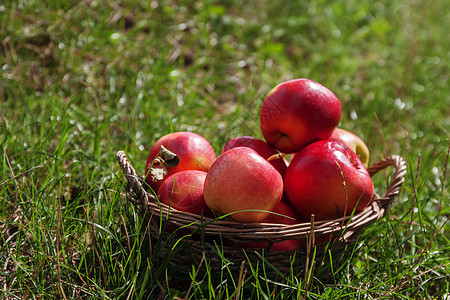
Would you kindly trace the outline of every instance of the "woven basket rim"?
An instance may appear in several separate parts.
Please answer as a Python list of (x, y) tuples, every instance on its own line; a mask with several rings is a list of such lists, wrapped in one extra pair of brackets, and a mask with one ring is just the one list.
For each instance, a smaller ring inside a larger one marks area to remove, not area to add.
[(206, 235), (219, 235), (238, 242), (259, 241), (280, 241), (290, 239), (305, 239), (311, 236), (312, 231), (316, 237), (335, 235), (339, 234), (344, 241), (352, 239), (353, 234), (359, 232), (366, 227), (384, 216), (390, 208), (394, 199), (398, 194), (403, 183), (406, 172), (406, 161), (398, 155), (391, 155), (373, 164), (367, 168), (371, 177), (387, 167), (394, 167), (394, 172), (388, 188), (383, 196), (375, 194), (370, 203), (364, 210), (353, 215), (331, 220), (305, 222), (292, 225), (268, 223), (244, 223), (222, 219), (215, 219), (177, 210), (161, 202), (152, 194), (145, 191), (142, 178), (138, 176), (127, 157), (124, 151), (118, 151), (116, 157), (123, 172), (128, 182), (129, 200), (136, 206), (143, 210), (150, 218), (157, 217), (163, 217), (165, 221), (176, 227), (187, 227), (191, 230), (199, 230)]

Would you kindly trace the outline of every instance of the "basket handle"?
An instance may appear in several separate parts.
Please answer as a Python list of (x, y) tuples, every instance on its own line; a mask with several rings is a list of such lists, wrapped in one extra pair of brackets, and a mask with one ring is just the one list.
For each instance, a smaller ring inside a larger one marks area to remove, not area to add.
[(392, 155), (385, 158), (368, 167), (368, 171), (371, 177), (379, 171), (384, 169), (389, 166), (395, 167), (395, 172), (394, 172), (392, 180), (387, 190), (385, 195), (376, 201), (387, 201), (389, 206), (392, 201), (398, 194), (403, 183), (404, 183), (404, 179), (406, 172), (406, 164), (405, 160), (401, 157), (397, 155)]
[(149, 198), (155, 197), (148, 194), (145, 190), (141, 182), (140, 177), (136, 173), (135, 169), (131, 165), (124, 151), (117, 151), (116, 157), (123, 172), (126, 176), (128, 183), (128, 189), (133, 192), (134, 192), (139, 202), (141, 209), (146, 210), (149, 202)]

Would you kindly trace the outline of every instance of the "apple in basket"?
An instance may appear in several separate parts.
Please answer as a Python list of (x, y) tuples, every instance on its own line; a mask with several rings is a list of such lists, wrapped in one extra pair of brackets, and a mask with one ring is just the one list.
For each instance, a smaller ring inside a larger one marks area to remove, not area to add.
[(284, 178), (285, 188), (290, 201), (302, 218), (309, 220), (314, 213), (316, 220), (334, 219), (352, 214), (353, 210), (357, 212), (362, 211), (371, 201), (374, 189), (372, 181), (368, 172), (356, 154), (343, 144), (333, 141), (324, 140), (310, 144), (295, 155), (287, 170)]
[[(301, 223), (300, 217), (294, 208), (288, 203), (280, 201), (275, 208), (272, 213), (260, 223), (284, 224), (291, 225)], [(270, 250), (275, 251), (294, 251), (299, 249), (304, 242), (298, 239), (296, 240), (285, 240), (277, 243), (273, 243)], [(268, 242), (251, 242), (245, 243), (238, 244), (239, 247), (244, 248), (265, 248), (268, 246)]]
[[(252, 136), (238, 136), (228, 141), (223, 148), (223, 152), (224, 152), (232, 148), (243, 146), (253, 149), (260, 155), (264, 158), (267, 159), (279, 153), (274, 147), (270, 145), (266, 142), (262, 140)], [(273, 159), (269, 162), (279, 171), (282, 176), (284, 176), (287, 167), (285, 161), (282, 158), (278, 159)]]
[[(262, 222), (267, 223), (275, 223), (291, 225), (301, 223), (301, 218), (293, 207), (288, 203), (280, 201), (276, 208), (275, 207), (274, 212), (280, 215), (271, 214)], [(279, 243), (275, 243), (271, 246), (270, 250), (277, 251), (291, 251), (296, 250), (300, 248), (303, 242), (297, 239), (298, 240), (285, 240)]]
[(282, 197), (283, 191), (283, 180), (281, 174), (265, 159), (254, 150), (247, 147), (236, 147), (222, 153), (211, 166), (206, 176), (204, 188), (204, 199), (209, 208), (218, 215), (230, 214), (231, 218), (237, 221), (244, 222), (260, 222), (268, 216), (270, 212), (274, 209)]
[[(183, 170), (193, 170), (208, 171), (216, 156), (212, 147), (208, 141), (203, 137), (195, 133), (181, 131), (168, 134), (162, 137), (152, 146), (147, 159), (145, 170), (146, 177), (145, 181), (156, 193), (164, 180), (169, 176)], [(167, 151), (172, 155), (166, 155)]]
[(294, 79), (279, 84), (268, 93), (263, 102), (260, 113), (260, 127), (265, 140), (270, 144), (283, 153), (293, 153), (298, 151), (307, 145), (313, 142), (329, 138), (339, 123), (342, 114), (340, 102), (333, 92), (317, 82), (307, 79)]
[(193, 170), (184, 170), (179, 172), (178, 172), (171, 175), (162, 183), (158, 191), (158, 197), (161, 202), (166, 204), (175, 209), (200, 215), (210, 216), (211, 218), (212, 214), (204, 201), (203, 192), (204, 184), (207, 173), (205, 171)]
[(341, 142), (354, 152), (355, 152), (360, 159), (366, 168), (369, 162), (369, 150), (367, 146), (361, 138), (355, 134), (349, 131), (337, 127), (329, 139), (334, 141)]

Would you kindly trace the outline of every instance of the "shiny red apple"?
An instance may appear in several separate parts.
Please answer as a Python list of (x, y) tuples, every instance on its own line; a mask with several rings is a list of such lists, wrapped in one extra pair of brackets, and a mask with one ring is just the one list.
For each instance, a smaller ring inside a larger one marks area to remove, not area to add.
[[(183, 170), (193, 170), (208, 171), (216, 156), (212, 147), (208, 141), (203, 137), (195, 133), (181, 131), (168, 134), (162, 137), (152, 146), (147, 159), (145, 171), (146, 177), (146, 183), (157, 193), (160, 186), (166, 177)], [(179, 163), (175, 166), (166, 165), (161, 160), (157, 159), (161, 150), (161, 145), (175, 154), (179, 158)]]
[(292, 153), (297, 152), (312, 142), (329, 138), (340, 122), (341, 114), (341, 103), (332, 91), (317, 82), (307, 79), (295, 79), (281, 83), (271, 90), (265, 98), (262, 105), (260, 115), (260, 127), (265, 140), (282, 153)]
[(158, 197), (161, 202), (181, 211), (197, 214), (211, 215), (207, 206), (204, 200), (203, 191), (205, 179), (207, 172), (196, 170), (184, 170), (173, 174), (166, 179), (161, 185), (158, 191)]
[(265, 159), (254, 150), (247, 147), (235, 147), (221, 154), (210, 167), (205, 180), (204, 193), (205, 201), (209, 208), (219, 215), (230, 214), (230, 217), (239, 222), (260, 222), (268, 216), (270, 211), (272, 211), (281, 199), (283, 192), (283, 180), (281, 174)]
[[(242, 147), (248, 147), (256, 151), (260, 155), (266, 159), (280, 153), (276, 149), (264, 141), (255, 137), (251, 136), (240, 136), (232, 139), (227, 142), (223, 148), (223, 152), (224, 152), (232, 148), (244, 146)], [(283, 158), (274, 159), (270, 160), (270, 163), (279, 171), (282, 176), (284, 176), (287, 167), (285, 162)]]
[(354, 209), (357, 212), (362, 211), (371, 201), (374, 189), (372, 181), (368, 172), (356, 154), (343, 144), (338, 142), (325, 140), (312, 143), (296, 154), (289, 166), (284, 177), (285, 189), (290, 201), (301, 217), (307, 220), (314, 214), (316, 220), (324, 220), (337, 218), (350, 215)]
[(370, 153), (368, 147), (360, 137), (353, 133), (349, 131), (340, 128), (336, 128), (329, 140), (340, 142), (345, 145), (358, 155), (361, 161), (366, 168), (368, 166)]

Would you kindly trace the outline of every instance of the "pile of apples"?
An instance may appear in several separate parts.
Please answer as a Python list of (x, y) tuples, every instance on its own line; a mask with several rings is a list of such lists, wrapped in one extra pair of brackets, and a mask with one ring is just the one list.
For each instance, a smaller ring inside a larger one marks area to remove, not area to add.
[[(316, 220), (334, 219), (362, 211), (371, 201), (375, 189), (366, 167), (369, 160), (369, 149), (357, 135), (338, 127), (342, 112), (340, 102), (333, 92), (322, 85), (309, 79), (294, 79), (279, 84), (267, 94), (262, 105), (259, 119), (263, 140), (250, 136), (235, 137), (226, 143), (221, 154), (217, 156), (209, 142), (200, 135), (190, 132), (174, 132), (160, 138), (151, 148), (146, 165), (146, 182), (157, 194), (160, 201), (178, 210), (210, 217), (226, 215), (237, 222), (247, 222), (293, 224), (310, 221), (313, 213)], [(299, 246), (299, 240), (288, 241), (272, 244), (272, 250), (296, 250)], [(262, 248), (266, 245), (253, 243), (245, 246)]]

